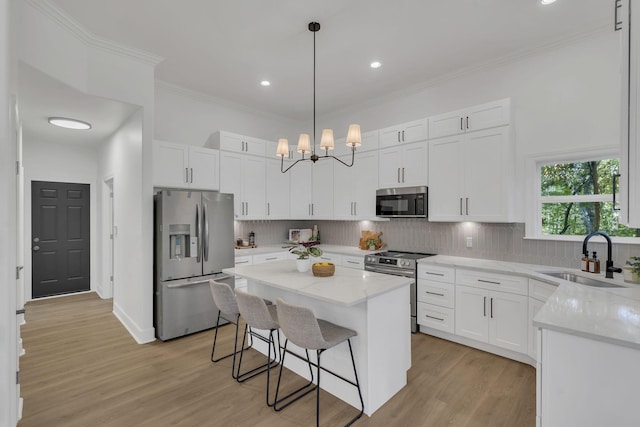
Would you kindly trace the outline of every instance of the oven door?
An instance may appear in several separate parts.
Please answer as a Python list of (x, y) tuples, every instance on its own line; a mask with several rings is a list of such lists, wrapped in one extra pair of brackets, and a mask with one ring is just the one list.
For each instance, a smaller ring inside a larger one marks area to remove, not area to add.
[(426, 187), (421, 187), (418, 193), (415, 188), (400, 189), (386, 189), (378, 190), (376, 196), (376, 216), (381, 217), (399, 217), (422, 218), (427, 218), (426, 208), (427, 204), (427, 198)]

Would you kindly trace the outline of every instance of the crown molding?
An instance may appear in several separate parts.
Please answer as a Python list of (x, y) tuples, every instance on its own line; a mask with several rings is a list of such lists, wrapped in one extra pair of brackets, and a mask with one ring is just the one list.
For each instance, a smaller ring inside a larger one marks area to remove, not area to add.
[(45, 16), (49, 18), (72, 35), (83, 42), (87, 46), (110, 53), (126, 57), (155, 66), (164, 60), (164, 58), (155, 54), (142, 50), (134, 48), (97, 36), (86, 29), (65, 12), (50, 1), (48, 0), (23, 0), (24, 3), (30, 6)]
[(222, 106), (242, 111), (269, 119), (277, 120), (285, 123), (289, 125), (298, 125), (303, 122), (299, 121), (283, 116), (278, 115), (244, 105), (239, 103), (180, 86), (163, 80), (155, 79), (155, 85), (156, 89), (163, 89), (172, 93), (208, 104)]

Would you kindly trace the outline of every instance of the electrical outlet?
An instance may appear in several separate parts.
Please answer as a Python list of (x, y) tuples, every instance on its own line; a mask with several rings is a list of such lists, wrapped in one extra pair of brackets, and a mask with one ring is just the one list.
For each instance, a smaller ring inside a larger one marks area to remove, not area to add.
[(471, 237), (466, 237), (466, 247), (468, 248), (472, 248), (473, 246), (473, 238)]

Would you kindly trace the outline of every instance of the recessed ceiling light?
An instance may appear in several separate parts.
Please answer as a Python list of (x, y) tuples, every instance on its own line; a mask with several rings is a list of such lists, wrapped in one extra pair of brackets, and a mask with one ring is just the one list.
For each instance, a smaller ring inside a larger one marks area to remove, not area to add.
[(53, 125), (64, 128), (76, 130), (87, 130), (92, 128), (91, 124), (86, 122), (74, 119), (69, 118), (57, 117), (49, 117), (48, 122)]
[(378, 61), (375, 61), (370, 64), (370, 67), (375, 69), (380, 68), (382, 64)]
[(261, 85), (265, 87), (269, 86), (271, 85), (270, 81), (266, 80), (264, 80), (260, 82)]
[(557, 0), (541, 0), (541, 4), (544, 5), (548, 5), (553, 3)]

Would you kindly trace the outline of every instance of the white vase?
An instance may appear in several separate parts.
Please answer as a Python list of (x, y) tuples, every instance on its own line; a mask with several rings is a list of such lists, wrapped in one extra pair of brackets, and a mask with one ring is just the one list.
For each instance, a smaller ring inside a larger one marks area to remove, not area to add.
[(307, 259), (296, 259), (297, 270), (300, 272), (306, 272), (310, 270), (311, 263), (309, 258), (305, 258)]

